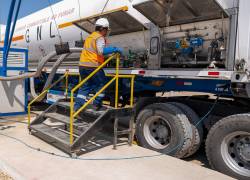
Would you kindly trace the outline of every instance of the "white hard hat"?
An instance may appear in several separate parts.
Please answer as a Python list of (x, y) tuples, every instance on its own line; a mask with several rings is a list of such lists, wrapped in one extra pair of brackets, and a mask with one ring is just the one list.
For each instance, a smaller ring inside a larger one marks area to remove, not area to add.
[(100, 26), (104, 28), (109, 28), (110, 25), (108, 19), (106, 18), (101, 18), (97, 20), (95, 24), (95, 26)]

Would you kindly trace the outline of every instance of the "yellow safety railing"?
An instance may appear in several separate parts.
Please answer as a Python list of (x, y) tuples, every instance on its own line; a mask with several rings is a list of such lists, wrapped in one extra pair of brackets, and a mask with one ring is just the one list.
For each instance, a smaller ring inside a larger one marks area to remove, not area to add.
[(53, 83), (46, 89), (37, 97), (32, 100), (28, 105), (27, 110), (28, 108), (28, 127), (30, 127), (31, 119), (31, 105), (38, 101), (39, 100), (48, 93), (51, 88), (52, 88), (60, 82), (64, 80), (64, 78), (66, 82), (65, 85), (66, 83), (65, 92), (65, 98), (67, 98), (68, 94), (68, 81), (69, 73), (67, 70), (66, 73), (56, 81)]
[[(115, 81), (116, 81), (115, 90), (115, 107), (117, 110), (118, 106), (118, 101), (119, 97), (118, 96), (119, 92), (118, 87), (119, 89), (119, 78), (131, 78), (131, 97), (130, 104), (131, 108), (133, 106), (134, 96), (134, 80), (135, 76), (133, 75), (119, 75), (119, 69), (120, 59), (120, 55), (118, 54), (114, 54), (106, 60), (102, 65), (97, 68), (87, 77), (79, 83), (76, 87), (71, 90), (70, 110), (70, 144), (72, 145), (74, 140), (73, 139), (74, 136), (72, 135), (74, 134), (73, 125), (75, 117), (80, 113), (91, 103), (95, 100), (97, 96), (98, 96), (108, 87)], [(75, 112), (74, 111), (74, 93), (99, 71), (102, 69), (115, 57), (116, 57), (116, 71), (114, 75), (108, 75), (112, 77), (110, 81), (105, 85), (91, 98), (79, 109)]]

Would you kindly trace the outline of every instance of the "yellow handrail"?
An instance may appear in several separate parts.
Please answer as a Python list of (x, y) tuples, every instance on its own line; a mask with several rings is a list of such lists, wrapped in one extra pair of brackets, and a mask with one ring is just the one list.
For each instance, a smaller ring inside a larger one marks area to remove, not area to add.
[[(118, 54), (113, 54), (112, 56), (105, 61), (102, 65), (97, 68), (86, 78), (79, 83), (76, 87), (71, 90), (70, 110), (70, 144), (72, 145), (74, 140), (73, 139), (74, 135), (73, 137), (74, 130), (73, 128), (74, 118), (81, 112), (92, 102), (96, 99), (96, 97), (100, 95), (103, 91), (115, 81), (116, 81), (115, 90), (116, 88), (115, 95), (115, 106), (116, 110), (118, 108), (119, 92), (119, 78), (131, 78), (131, 95), (130, 104), (131, 108), (133, 106), (134, 96), (134, 83), (135, 75), (119, 75), (119, 69), (120, 59), (120, 55)], [(85, 83), (91, 78), (100, 70), (106, 66), (116, 55), (116, 71), (115, 75), (111, 75), (114, 77), (101, 89), (90, 99), (79, 109), (78, 108), (77, 112), (74, 112), (74, 94), (76, 90), (77, 90)]]
[(104, 63), (93, 71), (88, 77), (83, 80), (75, 87), (71, 90), (71, 93), (73, 93), (77, 90), (85, 83), (92, 77), (100, 70), (106, 66), (115, 56), (116, 55), (113, 55), (107, 59)]
[[(133, 75), (118, 75), (118, 78), (130, 78), (131, 80), (130, 85), (131, 83), (130, 98), (130, 107), (133, 107), (134, 103), (134, 85), (135, 77), (137, 76)], [(112, 74), (108, 74), (105, 76), (110, 77), (114, 77), (117, 75)]]
[(66, 78), (66, 98), (67, 96), (68, 82), (67, 78), (68, 80), (69, 73), (67, 70), (66, 73), (56, 81), (43, 91), (40, 95), (35, 98), (29, 103), (27, 108), (28, 110), (28, 127), (30, 127), (31, 117), (31, 105), (34, 103), (46, 94), (48, 93), (48, 91), (60, 82), (65, 78)]
[(115, 93), (115, 107), (117, 110), (118, 106), (118, 100), (119, 96), (118, 98), (119, 94), (119, 76), (118, 78), (119, 74), (119, 69), (120, 59), (120, 55), (117, 55), (116, 68), (116, 73), (115, 77), (116, 81), (116, 85), (115, 88), (116, 86), (115, 90), (116, 88)]
[[(70, 144), (73, 144), (73, 128), (74, 118), (82, 111), (92, 102), (105, 90), (115, 81), (116, 81), (115, 90), (116, 88), (115, 97), (115, 106), (116, 110), (118, 108), (119, 92), (119, 78), (131, 78), (131, 92), (130, 103), (130, 107), (133, 107), (134, 95), (134, 85), (135, 75), (119, 75), (119, 71), (120, 55), (118, 54), (113, 54), (112, 56), (107, 59), (104, 63), (93, 71), (88, 77), (83, 80), (75, 87), (71, 90), (70, 99)], [(76, 112), (74, 112), (74, 93), (85, 83), (91, 78), (100, 70), (106, 66), (116, 55), (116, 71), (114, 75), (105, 75), (113, 78), (104, 86)], [(66, 73), (55, 82), (51, 85), (45, 90), (37, 97), (31, 101), (28, 105), (28, 127), (30, 127), (31, 119), (31, 105), (41, 98), (43, 96), (48, 93), (48, 91), (60, 82), (65, 78), (66, 83), (65, 92), (65, 96), (66, 100), (68, 97), (68, 93), (69, 89), (68, 88), (69, 76), (69, 72), (67, 69)]]
[(73, 142), (73, 128), (74, 118), (82, 111), (101, 93), (115, 80), (116, 80), (117, 77), (115, 77), (108, 82), (99, 92), (97, 92), (95, 96), (94, 96), (89, 100), (76, 112), (74, 112), (74, 94), (76, 90), (77, 90), (85, 83), (91, 78), (99, 71), (105, 67), (116, 55), (118, 60), (119, 59), (119, 55), (117, 54), (112, 54), (104, 63), (97, 68), (87, 77), (79, 83), (76, 87), (71, 90), (70, 110), (70, 143), (72, 146)]
[(100, 95), (107, 87), (117, 79), (115, 76), (114, 78), (113, 78), (104, 86), (102, 86), (104, 87), (100, 90), (89, 100), (76, 112), (73, 114), (74, 119), (81, 111), (82, 111), (93, 101), (94, 101), (96, 97)]

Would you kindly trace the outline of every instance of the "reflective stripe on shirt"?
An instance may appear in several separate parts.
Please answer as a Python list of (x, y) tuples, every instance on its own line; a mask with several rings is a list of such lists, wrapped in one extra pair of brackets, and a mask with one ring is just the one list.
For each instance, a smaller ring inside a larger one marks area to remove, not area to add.
[(99, 63), (97, 62), (81, 62), (80, 60), (79, 65), (81, 66), (94, 67), (98, 67), (99, 65)]

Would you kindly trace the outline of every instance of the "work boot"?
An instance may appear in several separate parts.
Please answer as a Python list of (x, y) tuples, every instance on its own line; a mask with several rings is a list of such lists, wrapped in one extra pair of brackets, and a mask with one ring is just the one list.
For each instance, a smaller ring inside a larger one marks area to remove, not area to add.
[(79, 115), (77, 115), (76, 118), (78, 120), (82, 120), (82, 117)]
[(101, 105), (93, 105), (93, 110), (98, 111), (106, 111), (107, 109), (107, 108)]

